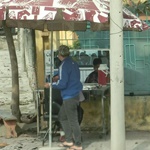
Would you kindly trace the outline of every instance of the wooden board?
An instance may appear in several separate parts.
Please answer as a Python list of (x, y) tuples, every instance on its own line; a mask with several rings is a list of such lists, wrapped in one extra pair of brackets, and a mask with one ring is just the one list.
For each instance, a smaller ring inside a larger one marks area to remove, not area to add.
[(0, 118), (6, 121), (9, 120), (17, 120), (17, 118), (13, 115), (12, 114), (10, 111), (2, 110), (0, 110)]

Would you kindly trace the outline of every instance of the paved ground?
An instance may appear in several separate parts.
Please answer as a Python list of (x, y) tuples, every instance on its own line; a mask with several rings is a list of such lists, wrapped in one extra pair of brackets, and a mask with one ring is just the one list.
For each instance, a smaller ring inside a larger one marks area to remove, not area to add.
[[(31, 123), (33, 124), (26, 124), (22, 125), (22, 129), (24, 129), (19, 134), (18, 138), (15, 138), (7, 139), (3, 136), (0, 137), (0, 143), (4, 143), (8, 144), (8, 145), (4, 147), (0, 147), (0, 149), (5, 150), (37, 150), (42, 148), (43, 150), (42, 141), (44, 134), (41, 134), (37, 136), (36, 131), (36, 123)], [(111, 150), (110, 147), (110, 134), (102, 137), (104, 138), (100, 138), (100, 136), (99, 132), (92, 132), (82, 131), (83, 147), (84, 150)], [(130, 131), (126, 132), (126, 150), (150, 150), (150, 132), (142, 131), (136, 131), (128, 132)], [(58, 138), (59, 140), (59, 136), (55, 136), (52, 143), (52, 149), (53, 149), (59, 145)], [(47, 148), (49, 146), (48, 141), (48, 139), (43, 146)], [(48, 150), (51, 150), (51, 148), (48, 148)], [(1, 125), (1, 129), (2, 131), (2, 127)], [(26, 127), (26, 131), (25, 129)]]

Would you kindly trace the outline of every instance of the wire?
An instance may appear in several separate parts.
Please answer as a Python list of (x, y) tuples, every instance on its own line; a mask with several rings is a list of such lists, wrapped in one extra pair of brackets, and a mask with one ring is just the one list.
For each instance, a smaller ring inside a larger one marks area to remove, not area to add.
[(110, 18), (110, 19), (121, 31), (114, 33), (110, 33), (110, 35), (118, 34), (119, 33), (123, 32), (123, 28), (122, 28), (115, 22)]

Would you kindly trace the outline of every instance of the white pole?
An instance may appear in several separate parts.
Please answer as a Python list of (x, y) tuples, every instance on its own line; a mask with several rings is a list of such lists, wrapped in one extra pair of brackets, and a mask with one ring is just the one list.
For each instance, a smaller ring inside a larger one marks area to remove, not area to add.
[[(52, 86), (50, 86), (50, 90), (49, 94), (50, 92), (49, 97), (49, 147), (52, 147)], [(51, 63), (50, 68), (50, 83), (52, 84), (53, 69), (54, 66), (53, 61), (54, 57), (53, 59), (53, 30), (51, 30), (51, 47), (50, 45), (51, 49), (51, 60), (50, 65)]]
[(111, 82), (110, 80), (111, 86), (111, 150), (125, 150), (125, 126), (124, 107), (124, 65), (123, 60), (124, 62), (123, 51), (123, 23), (122, 4), (122, 0), (110, 0), (110, 76)]

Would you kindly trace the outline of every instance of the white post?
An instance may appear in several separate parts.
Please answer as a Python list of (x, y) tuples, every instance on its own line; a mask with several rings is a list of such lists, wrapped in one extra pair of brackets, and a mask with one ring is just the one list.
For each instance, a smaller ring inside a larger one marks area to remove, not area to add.
[[(49, 147), (52, 147), (52, 86), (50, 86), (49, 102)], [(53, 55), (53, 30), (51, 30), (51, 60), (50, 65), (51, 63), (50, 68), (50, 83), (52, 84), (53, 70), (54, 65), (53, 62), (53, 58), (54, 60)]]
[(125, 150), (125, 127), (124, 98), (124, 69), (123, 42), (123, 23), (122, 4), (122, 0), (110, 0), (110, 76), (111, 82), (110, 80), (111, 86), (111, 150)]

